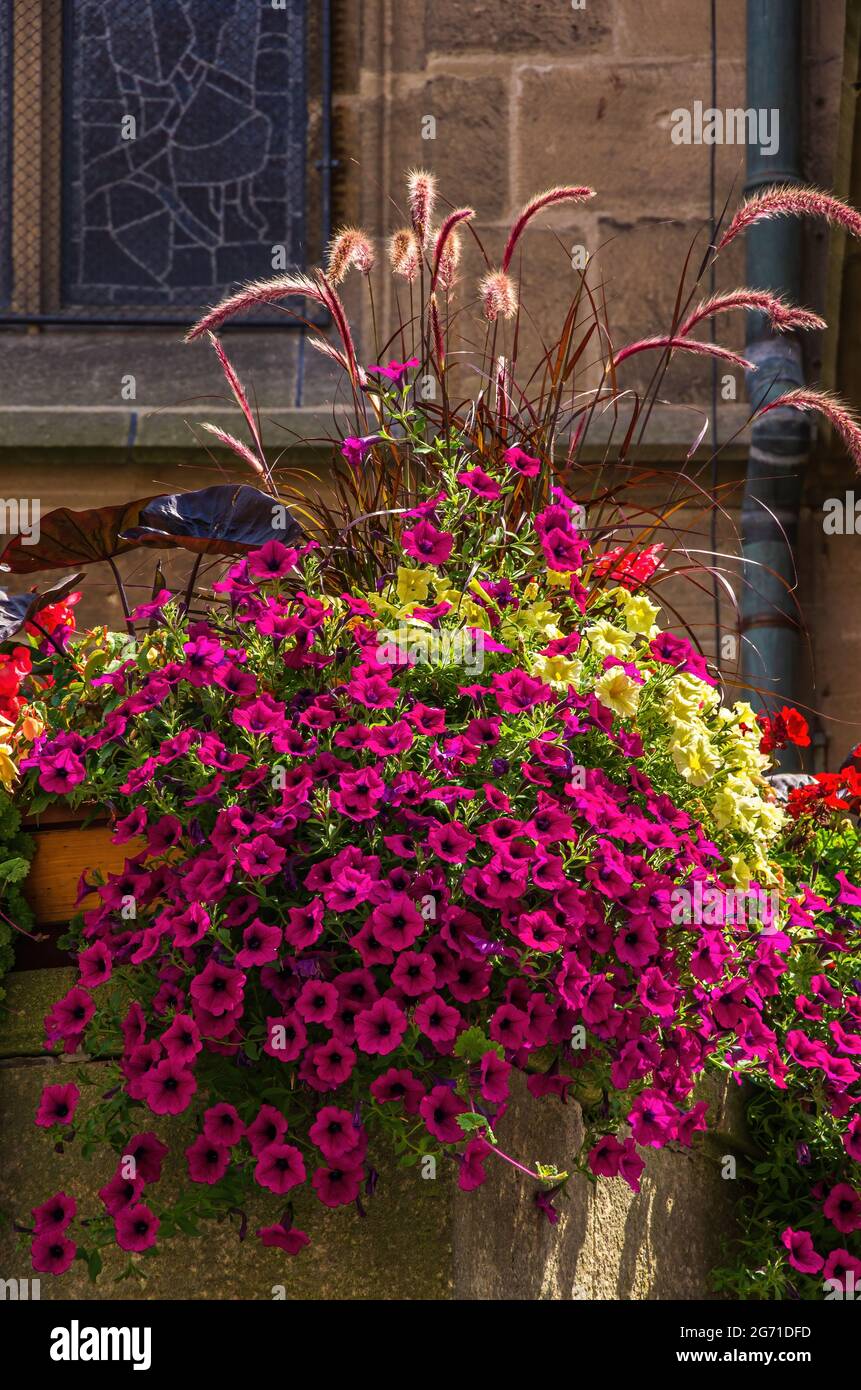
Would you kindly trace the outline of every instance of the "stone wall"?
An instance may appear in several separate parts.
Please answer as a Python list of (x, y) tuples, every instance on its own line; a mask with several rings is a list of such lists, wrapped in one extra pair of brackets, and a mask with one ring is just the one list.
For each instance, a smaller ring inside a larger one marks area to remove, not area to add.
[[(295, 1224), (312, 1235), (312, 1244), (294, 1259), (260, 1245), (253, 1230), (275, 1218), (261, 1200), (249, 1206), (247, 1240), (239, 1241), (239, 1217), (221, 1225), (201, 1225), (201, 1235), (164, 1243), (155, 1257), (134, 1257), (134, 1264), (144, 1277), (114, 1282), (128, 1261), (119, 1249), (108, 1251), (99, 1284), (93, 1285), (79, 1262), (63, 1278), (41, 1277), (41, 1298), (123, 1298), (397, 1300), (499, 1300), (702, 1299), (712, 1295), (710, 1275), (734, 1233), (735, 1182), (722, 1180), (717, 1155), (744, 1152), (746, 1141), (740, 1117), (721, 1088), (711, 1087), (715, 1134), (708, 1147), (671, 1148), (649, 1156), (639, 1195), (617, 1181), (573, 1179), (556, 1203), (560, 1220), (552, 1226), (532, 1203), (534, 1187), (503, 1162), (488, 1161), (488, 1182), (473, 1194), (458, 1191), (453, 1166), (440, 1166), (435, 1179), (423, 1179), (418, 1168), (402, 1169), (374, 1154), (381, 1173), (375, 1197), (364, 1200), (365, 1217), (354, 1208), (328, 1211), (304, 1188), (295, 1202)], [(109, 1064), (76, 1056), (46, 1060), (40, 1049), (41, 1017), (71, 982), (71, 970), (24, 971), (8, 977), (9, 1010), (0, 1030), (0, 1277), (32, 1278), (27, 1254), (8, 1222), (26, 1224), (31, 1209), (59, 1189), (76, 1195), (80, 1213), (101, 1211), (97, 1190), (115, 1169), (116, 1156), (105, 1150), (83, 1159), (73, 1141), (56, 1153), (53, 1139), (32, 1124), (43, 1085), (74, 1079), (82, 1090), (81, 1114), (91, 1098), (114, 1084)], [(581, 1145), (581, 1107), (549, 1098), (537, 1103), (517, 1084), (511, 1109), (498, 1128), (501, 1145), (513, 1155), (566, 1168)], [(182, 1153), (192, 1136), (181, 1118), (154, 1125), (171, 1152), (152, 1198), (154, 1209), (174, 1194), (186, 1164)]]

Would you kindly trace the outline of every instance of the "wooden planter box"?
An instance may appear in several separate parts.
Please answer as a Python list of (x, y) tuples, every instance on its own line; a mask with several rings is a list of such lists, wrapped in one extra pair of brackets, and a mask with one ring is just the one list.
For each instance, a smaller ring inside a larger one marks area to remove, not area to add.
[(145, 848), (144, 840), (133, 840), (121, 845), (112, 844), (112, 832), (105, 820), (96, 820), (82, 812), (77, 814), (61, 807), (51, 807), (38, 816), (24, 820), (24, 827), (35, 839), (35, 851), (29, 874), (23, 885), (24, 894), (35, 915), (38, 935), (46, 939), (35, 942), (24, 936), (16, 942), (16, 966), (20, 969), (46, 968), (69, 962), (56, 944), (70, 920), (82, 907), (76, 903), (81, 873), (97, 870), (104, 874), (121, 872), (126, 861)]

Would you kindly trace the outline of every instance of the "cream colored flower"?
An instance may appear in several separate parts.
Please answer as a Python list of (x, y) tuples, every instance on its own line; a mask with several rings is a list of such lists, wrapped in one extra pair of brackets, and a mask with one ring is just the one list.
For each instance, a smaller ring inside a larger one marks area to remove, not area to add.
[(639, 703), (641, 686), (620, 667), (609, 667), (595, 682), (594, 692), (601, 703), (614, 712), (625, 717), (632, 717), (636, 715)]
[(550, 656), (539, 654), (534, 658), (531, 668), (530, 674), (541, 679), (555, 688), (566, 689), (570, 686), (576, 685), (582, 672), (582, 665), (578, 660), (565, 657), (561, 655)]
[(610, 655), (626, 660), (633, 652), (633, 640), (627, 632), (605, 619), (600, 619), (585, 630), (585, 636), (592, 651), (602, 657)]
[(722, 761), (705, 733), (691, 728), (675, 733), (668, 747), (678, 772), (693, 786), (705, 786), (720, 768)]
[(617, 587), (611, 591), (611, 597), (615, 598), (617, 605), (621, 608), (625, 626), (630, 633), (643, 636), (650, 641), (658, 632), (655, 619), (661, 610), (643, 594), (634, 594), (622, 587)]
[(397, 594), (402, 604), (415, 603), (422, 603), (427, 599), (430, 581), (434, 576), (426, 570), (397, 567)]

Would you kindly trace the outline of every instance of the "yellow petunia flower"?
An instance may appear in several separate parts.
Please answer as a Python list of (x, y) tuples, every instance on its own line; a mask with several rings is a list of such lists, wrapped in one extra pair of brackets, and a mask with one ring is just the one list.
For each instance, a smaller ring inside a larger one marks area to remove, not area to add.
[(610, 592), (622, 611), (625, 625), (630, 633), (642, 636), (650, 640), (656, 635), (658, 630), (655, 621), (660, 609), (644, 595), (633, 594), (620, 586)]
[(633, 640), (627, 632), (605, 619), (600, 619), (585, 630), (585, 636), (593, 652), (602, 657), (612, 655), (626, 660), (633, 652)]
[(582, 671), (582, 665), (578, 660), (565, 657), (561, 655), (549, 656), (540, 654), (535, 657), (530, 670), (530, 674), (541, 679), (555, 688), (566, 689), (570, 686), (576, 685)]
[(430, 581), (434, 576), (423, 569), (411, 569), (398, 566), (397, 572), (397, 594), (402, 604), (417, 603), (422, 603), (427, 599)]
[(594, 692), (601, 703), (614, 712), (624, 717), (632, 717), (636, 715), (639, 703), (641, 686), (620, 667), (610, 667), (599, 677), (594, 686)]

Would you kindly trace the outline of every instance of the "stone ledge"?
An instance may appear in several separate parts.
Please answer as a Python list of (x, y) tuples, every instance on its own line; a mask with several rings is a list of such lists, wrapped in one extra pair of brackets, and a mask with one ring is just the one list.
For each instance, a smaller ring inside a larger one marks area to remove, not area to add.
[(41, 1058), (50, 1057), (43, 1049), (44, 1032), (43, 1020), (53, 1004), (74, 985), (76, 973), (72, 967), (57, 967), (49, 969), (12, 972), (3, 980), (7, 995), (0, 1005), (0, 1058), (20, 1057)]
[[(150, 451), (173, 451), (203, 462), (210, 453), (227, 462), (233, 459), (228, 452), (213, 448), (201, 426), (207, 420), (235, 433), (238, 429), (239, 412), (216, 399), (212, 404), (174, 405), (161, 408), (96, 404), (0, 404), (0, 451), (34, 450), (55, 452), (77, 449), (102, 450), (126, 460), (145, 456)], [(329, 455), (336, 432), (349, 433), (354, 426), (350, 410), (325, 404), (298, 408), (260, 404), (263, 443), (271, 450)], [(660, 406), (653, 410), (644, 442), (631, 452), (636, 463), (685, 459), (707, 415), (689, 407)], [(749, 433), (745, 427), (749, 412), (745, 405), (724, 406), (717, 416), (722, 465), (746, 459)], [(611, 437), (621, 446), (631, 414), (627, 405), (615, 421), (611, 411), (595, 415), (581, 457), (589, 462), (601, 458)], [(702, 443), (694, 456), (698, 461), (710, 457), (711, 444)]]

